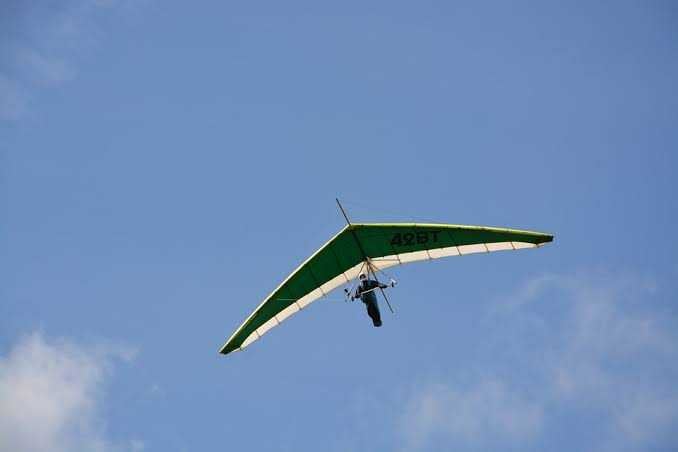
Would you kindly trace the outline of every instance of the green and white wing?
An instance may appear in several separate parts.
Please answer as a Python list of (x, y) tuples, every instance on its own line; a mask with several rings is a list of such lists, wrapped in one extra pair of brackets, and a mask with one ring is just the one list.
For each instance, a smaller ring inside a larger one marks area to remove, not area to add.
[(512, 229), (477, 226), (442, 224), (357, 224), (357, 234), (372, 262), (380, 269), (411, 262), (439, 259), (445, 257), (508, 250), (515, 250), (539, 247), (553, 240), (553, 235), (537, 232)]
[(375, 266), (382, 269), (411, 262), (439, 259), (443, 257), (538, 247), (553, 240), (553, 235), (512, 229), (444, 224), (413, 224), (395, 223), (369, 224), (352, 224), (344, 228), (303, 263), (278, 286), (256, 309), (233, 334), (219, 351), (224, 354), (246, 347), (293, 314), (305, 308), (314, 301), (327, 295), (334, 289), (350, 282), (357, 277), (363, 265), (365, 254)]

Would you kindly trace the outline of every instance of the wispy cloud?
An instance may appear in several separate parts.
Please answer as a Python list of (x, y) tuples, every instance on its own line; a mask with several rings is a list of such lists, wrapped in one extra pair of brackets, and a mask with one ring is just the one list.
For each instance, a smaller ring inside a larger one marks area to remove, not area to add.
[(129, 13), (142, 1), (124, 0), (69, 0), (58, 2), (25, 2), (10, 0), (3, 5), (3, 12), (0, 18), (0, 120), (17, 120), (27, 113), (36, 93), (40, 88), (57, 86), (76, 78), (80, 55), (84, 49), (90, 48), (101, 39), (102, 29), (99, 25), (102, 14), (117, 12)]
[(104, 423), (99, 414), (106, 382), (116, 361), (132, 359), (135, 351), (127, 347), (101, 345), (85, 347), (64, 340), (48, 341), (40, 334), (35, 333), (22, 339), (4, 356), (0, 356), (0, 445), (1, 451), (42, 452), (83, 451), (106, 452), (143, 451), (143, 442), (134, 439), (126, 444), (115, 444), (106, 437)]
[[(553, 280), (552, 285), (565, 293), (565, 299), (570, 305), (555, 334), (557, 352), (546, 363), (550, 374), (549, 387), (554, 403), (572, 403), (575, 410), (595, 410), (603, 415), (610, 435), (602, 440), (611, 449), (642, 449), (660, 440), (678, 420), (678, 388), (674, 383), (678, 378), (678, 336), (665, 313), (650, 304), (657, 285), (647, 279), (625, 276), (614, 278), (603, 276), (560, 277)], [(532, 302), (540, 301), (537, 293)]]
[(34, 49), (23, 49), (17, 53), (17, 63), (23, 70), (27, 78), (29, 77), (36, 83), (47, 85), (53, 85), (62, 83), (73, 79), (76, 76), (74, 67), (64, 59), (52, 56), (49, 56)]
[(419, 389), (409, 402), (408, 407), (401, 420), (408, 448), (418, 449), (426, 445), (430, 438), (441, 435), (460, 445), (472, 443), (483, 445), (495, 441), (512, 441), (532, 438), (539, 431), (543, 416), (543, 408), (507, 386), (503, 381), (496, 379), (486, 379), (469, 386), (448, 384), (440, 382), (426, 385)]
[[(409, 450), (427, 449), (435, 439), (452, 444), (482, 446), (494, 439), (517, 445), (533, 445), (548, 431), (555, 431), (563, 415), (573, 420), (594, 418), (587, 444), (576, 444), (577, 448), (617, 450), (644, 450), (650, 447), (666, 447), (678, 440), (675, 430), (678, 420), (678, 337), (674, 319), (666, 315), (656, 301), (662, 294), (651, 280), (634, 276), (596, 273), (576, 275), (546, 275), (527, 282), (516, 293), (502, 301), (489, 317), (498, 334), (492, 340), (501, 346), (492, 348), (476, 362), (477, 383), (470, 384), (441, 380), (419, 387), (411, 393), (401, 426)], [(513, 354), (520, 372), (500, 367), (496, 358), (499, 353)]]
[(23, 87), (18, 83), (0, 73), (0, 120), (16, 120), (23, 116), (27, 110), (27, 95)]

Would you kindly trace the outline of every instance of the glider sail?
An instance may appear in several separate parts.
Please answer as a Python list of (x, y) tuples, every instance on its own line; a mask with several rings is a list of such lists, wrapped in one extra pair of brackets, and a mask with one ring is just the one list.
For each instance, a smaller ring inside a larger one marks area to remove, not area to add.
[(221, 348), (220, 353), (226, 354), (246, 347), (293, 314), (308, 306), (312, 302), (325, 296), (334, 289), (350, 282), (358, 276), (367, 257), (375, 268), (382, 269), (411, 262), (437, 259), (442, 257), (539, 247), (553, 240), (553, 235), (521, 230), (487, 227), (444, 224), (380, 223), (352, 223), (345, 227), (297, 268), (269, 295), (241, 325)]

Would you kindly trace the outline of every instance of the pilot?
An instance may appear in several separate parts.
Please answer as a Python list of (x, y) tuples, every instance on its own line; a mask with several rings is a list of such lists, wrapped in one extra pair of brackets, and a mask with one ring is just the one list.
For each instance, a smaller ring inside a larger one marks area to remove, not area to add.
[(383, 289), (389, 287), (388, 285), (379, 282), (379, 281), (367, 278), (364, 272), (359, 275), (360, 282), (354, 293), (351, 297), (351, 301), (360, 298), (366, 306), (368, 315), (371, 317), (374, 327), (380, 327), (382, 324), (377, 298), (375, 292), (378, 288)]

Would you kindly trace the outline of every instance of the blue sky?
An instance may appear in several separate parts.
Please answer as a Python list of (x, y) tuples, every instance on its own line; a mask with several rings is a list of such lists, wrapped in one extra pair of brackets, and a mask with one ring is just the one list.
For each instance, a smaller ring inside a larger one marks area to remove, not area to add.
[[(676, 182), (678, 135), (678, 10), (672, 2), (523, 2), (428, 2), (256, 3), (71, 0), (64, 2), (5, 2), (0, 17), (0, 180), (2, 185), (0, 341), (0, 451), (119, 451), (326, 450), (330, 451), (549, 450), (669, 451), (678, 448), (678, 290)], [(344, 224), (333, 201), (338, 195), (356, 220), (426, 220), (523, 228), (555, 233), (555, 244), (538, 250), (469, 256), (393, 269), (400, 283), (390, 296), (398, 314), (384, 313), (384, 328), (374, 330), (361, 305), (321, 300), (239, 354), (220, 356), (216, 350), (247, 315), (291, 270)]]

